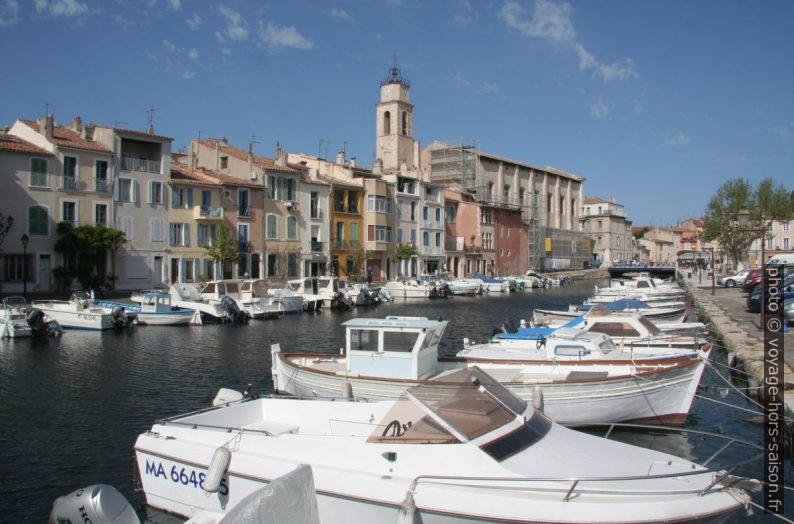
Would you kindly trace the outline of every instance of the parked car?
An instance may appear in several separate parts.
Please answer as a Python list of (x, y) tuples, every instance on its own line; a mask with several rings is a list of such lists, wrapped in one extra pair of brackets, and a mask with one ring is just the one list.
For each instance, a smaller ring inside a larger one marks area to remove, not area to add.
[(733, 275), (729, 275), (721, 277), (717, 280), (717, 284), (723, 286), (731, 288), (743, 284), (748, 274), (756, 268), (749, 268), (742, 270)]
[[(761, 268), (757, 268), (757, 269), (750, 272), (746, 278), (742, 288), (752, 294), (752, 293), (757, 286), (762, 282)], [(785, 265), (783, 272), (784, 277), (794, 272), (794, 265)]]
[(785, 300), (784, 304), (784, 321), (788, 323), (790, 326), (794, 325), (794, 298), (792, 299)]
[[(761, 304), (761, 298), (763, 291), (763, 286), (757, 285), (750, 294), (747, 299), (747, 309), (751, 312), (760, 312)], [(782, 287), (784, 302), (794, 300), (794, 274), (790, 274), (784, 278)], [(785, 310), (784, 312), (784, 318), (785, 316)]]

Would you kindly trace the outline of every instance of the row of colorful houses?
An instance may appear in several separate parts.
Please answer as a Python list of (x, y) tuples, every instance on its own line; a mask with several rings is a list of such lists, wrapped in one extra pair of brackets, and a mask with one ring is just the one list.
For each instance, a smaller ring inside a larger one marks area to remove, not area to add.
[[(118, 289), (138, 289), (171, 283), (238, 277), (280, 280), (333, 273), (342, 276), (371, 274), (374, 281), (445, 271), (458, 276), (477, 272), (496, 275), (517, 274), (530, 270), (584, 268), (592, 258), (592, 244), (581, 226), (580, 214), (584, 201), (584, 178), (551, 167), (542, 168), (480, 151), (473, 147), (435, 141), (422, 150), (413, 135), (413, 106), (410, 102), (410, 86), (395, 66), (380, 87), (380, 101), (376, 107), (376, 158), (371, 168), (364, 168), (341, 152), (333, 159), (285, 151), (278, 145), (270, 158), (220, 138), (193, 139), (184, 150), (172, 152), (172, 139), (155, 133), (82, 122), (80, 117), (58, 125), (50, 114), (36, 120), (18, 120), (0, 135), (0, 176), (12, 182), (0, 196), (3, 212), (16, 220), (3, 245), (3, 291), (15, 291), (26, 277), (29, 291), (48, 291), (54, 287), (53, 270), (71, 263), (55, 252), (56, 224), (65, 220), (75, 225), (102, 224), (125, 232), (126, 245), (97, 268), (99, 281), (112, 280)], [(206, 248), (214, 242), (223, 227), (236, 242), (237, 261), (223, 264), (209, 257)], [(415, 255), (398, 260), (392, 256), (401, 244), (415, 246)]]

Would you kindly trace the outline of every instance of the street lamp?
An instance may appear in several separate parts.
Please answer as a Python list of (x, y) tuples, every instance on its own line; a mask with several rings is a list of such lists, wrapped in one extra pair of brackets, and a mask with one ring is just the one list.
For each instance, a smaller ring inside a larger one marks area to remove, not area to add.
[(28, 270), (27, 249), (29, 242), (29, 238), (27, 234), (23, 234), (20, 239), (23, 249), (23, 295), (26, 302), (27, 302), (27, 284)]

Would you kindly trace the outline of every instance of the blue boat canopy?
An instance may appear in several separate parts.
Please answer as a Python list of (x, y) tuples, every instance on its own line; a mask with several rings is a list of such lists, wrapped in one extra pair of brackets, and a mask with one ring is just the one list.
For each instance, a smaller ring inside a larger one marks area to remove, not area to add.
[(491, 340), (502, 339), (536, 340), (542, 337), (546, 338), (552, 336), (558, 329), (569, 328), (573, 328), (584, 321), (585, 315), (583, 314), (569, 321), (558, 328), (542, 327), (530, 327), (520, 328), (514, 333), (501, 333), (495, 334)]
[[(622, 311), (626, 309), (648, 309), (651, 307), (646, 303), (637, 299), (622, 299), (612, 302), (602, 303), (598, 304), (599, 307), (603, 307), (610, 311)], [(595, 306), (592, 304), (584, 304), (577, 307), (577, 311), (588, 311)]]

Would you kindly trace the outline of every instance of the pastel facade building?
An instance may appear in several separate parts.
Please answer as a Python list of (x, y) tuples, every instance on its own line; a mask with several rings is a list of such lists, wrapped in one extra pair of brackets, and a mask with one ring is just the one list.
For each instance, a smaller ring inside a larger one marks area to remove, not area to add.
[(590, 197), (583, 200), (579, 219), (581, 230), (589, 236), (593, 265), (609, 265), (614, 262), (631, 260), (634, 256), (633, 237), (631, 233), (631, 221), (627, 219), (624, 206), (618, 203), (613, 199), (607, 200), (597, 197)]

